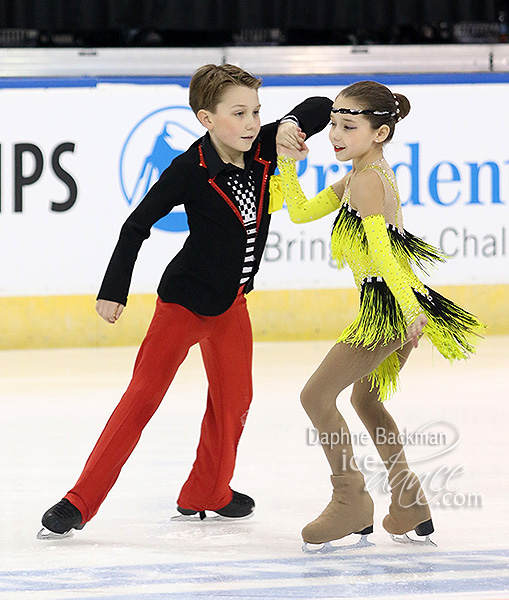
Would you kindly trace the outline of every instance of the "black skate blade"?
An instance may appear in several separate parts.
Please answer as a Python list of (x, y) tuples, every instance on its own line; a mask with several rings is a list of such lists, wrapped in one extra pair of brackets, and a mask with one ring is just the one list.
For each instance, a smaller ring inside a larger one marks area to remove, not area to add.
[(376, 546), (376, 544), (368, 540), (368, 534), (362, 534), (359, 540), (355, 544), (339, 545), (335, 545), (330, 542), (326, 542), (321, 544), (311, 544), (305, 542), (302, 546), (302, 552), (309, 554), (328, 554), (332, 553), (364, 548), (367, 547)]
[(420, 546), (428, 546), (437, 547), (437, 544), (430, 539), (429, 535), (427, 535), (422, 539), (418, 539), (410, 538), (408, 534), (406, 533), (402, 535), (390, 534), (392, 540), (397, 543), (404, 544), (408, 544)]
[(53, 532), (44, 527), (37, 533), (37, 539), (42, 540), (59, 540), (73, 537), (74, 533), (73, 530), (66, 532), (61, 534)]
[(205, 511), (200, 512), (196, 511), (196, 512), (188, 514), (179, 514), (171, 517), (171, 521), (184, 522), (200, 522), (204, 520), (208, 521), (213, 519), (213, 517), (206, 518)]
[(254, 512), (245, 516), (239, 517), (227, 517), (214, 513), (210, 514), (206, 511), (202, 511), (205, 516), (201, 516), (198, 512), (192, 515), (177, 514), (179, 515), (172, 516), (170, 520), (174, 522), (191, 522), (195, 523), (222, 522), (220, 523), (231, 522), (244, 521), (253, 517)]

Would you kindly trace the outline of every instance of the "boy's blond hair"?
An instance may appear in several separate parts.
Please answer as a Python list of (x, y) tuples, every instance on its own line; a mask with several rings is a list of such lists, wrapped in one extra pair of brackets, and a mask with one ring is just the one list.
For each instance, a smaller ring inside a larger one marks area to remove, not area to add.
[(208, 64), (199, 68), (194, 74), (190, 82), (189, 95), (189, 103), (195, 115), (202, 109), (214, 112), (221, 101), (225, 92), (232, 86), (244, 86), (253, 89), (258, 90), (261, 85), (261, 80), (256, 78), (249, 73), (237, 66), (229, 64), (220, 65)]

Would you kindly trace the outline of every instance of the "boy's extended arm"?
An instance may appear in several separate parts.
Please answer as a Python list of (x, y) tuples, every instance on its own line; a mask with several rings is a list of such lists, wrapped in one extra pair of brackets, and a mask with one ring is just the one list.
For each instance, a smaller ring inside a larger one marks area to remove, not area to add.
[(176, 206), (182, 203), (181, 196), (181, 191), (185, 189), (185, 184), (182, 180), (182, 170), (175, 165), (176, 159), (162, 174), (160, 178), (152, 187), (137, 207), (131, 214), (122, 226), (119, 237), (106, 271), (97, 299), (111, 301), (125, 306), (135, 263), (141, 246), (144, 240), (150, 236), (151, 227), (160, 219), (170, 212)]
[(276, 136), (279, 125), (289, 122), (293, 124), (304, 133), (304, 140), (324, 129), (330, 121), (330, 114), (332, 105), (332, 101), (328, 98), (324, 97), (310, 97), (295, 107), (285, 115), (282, 119), (262, 126), (261, 131), (261, 137), (266, 141), (273, 140)]
[(296, 118), (300, 127), (305, 134), (307, 138), (323, 130), (330, 121), (330, 116), (332, 105), (332, 100), (326, 97), (315, 96), (307, 99), (292, 109), (282, 120), (289, 118), (292, 116)]

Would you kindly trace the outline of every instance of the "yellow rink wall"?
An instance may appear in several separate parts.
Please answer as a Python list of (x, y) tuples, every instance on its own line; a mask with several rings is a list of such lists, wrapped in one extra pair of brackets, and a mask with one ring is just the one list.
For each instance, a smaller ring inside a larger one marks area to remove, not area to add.
[[(121, 319), (114, 325), (109, 325), (100, 319), (94, 310), (95, 298), (86, 296), (0, 297), (0, 349), (13, 349), (137, 345), (141, 342), (153, 314), (155, 295), (132, 295)], [(355, 289), (253, 291), (247, 297), (252, 321), (255, 341), (274, 341), (335, 339), (339, 333), (355, 316), (358, 305), (358, 295)], [(477, 315), (488, 327), (487, 333), (498, 334), (509, 334), (509, 285), (492, 285), (488, 286), (459, 286), (437, 287), (437, 290)]]

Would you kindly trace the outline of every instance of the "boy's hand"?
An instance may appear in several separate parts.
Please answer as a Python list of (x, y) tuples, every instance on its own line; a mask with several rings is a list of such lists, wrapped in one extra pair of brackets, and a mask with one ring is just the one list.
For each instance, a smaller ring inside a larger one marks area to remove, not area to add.
[(301, 151), (306, 136), (305, 134), (295, 123), (289, 122), (279, 124), (276, 137), (276, 144), (281, 146), (289, 150)]
[(113, 324), (119, 319), (125, 306), (119, 303), (106, 300), (98, 300), (96, 304), (96, 310), (99, 315), (107, 322)]

